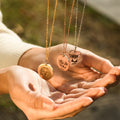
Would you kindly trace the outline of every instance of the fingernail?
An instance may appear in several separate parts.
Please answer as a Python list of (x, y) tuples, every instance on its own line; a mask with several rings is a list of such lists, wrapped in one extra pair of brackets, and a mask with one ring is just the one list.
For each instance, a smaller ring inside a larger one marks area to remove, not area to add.
[(88, 98), (90, 102), (93, 102), (93, 99), (89, 97)]
[(100, 87), (99, 89), (104, 93), (108, 92), (106, 91), (108, 90), (104, 87)]
[(85, 97), (88, 99), (86, 101), (85, 99), (84, 107), (85, 107), (91, 104), (92, 102), (93, 104), (93, 99), (89, 97)]

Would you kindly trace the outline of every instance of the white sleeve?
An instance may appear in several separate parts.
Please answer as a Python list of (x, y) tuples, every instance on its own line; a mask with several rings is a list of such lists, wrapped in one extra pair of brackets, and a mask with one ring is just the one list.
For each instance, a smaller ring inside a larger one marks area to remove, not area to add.
[(19, 59), (22, 54), (26, 51), (31, 48), (38, 47), (38, 46), (26, 43), (21, 40), (14, 32), (9, 29), (0, 21), (0, 68), (1, 68), (13, 65), (17, 65)]

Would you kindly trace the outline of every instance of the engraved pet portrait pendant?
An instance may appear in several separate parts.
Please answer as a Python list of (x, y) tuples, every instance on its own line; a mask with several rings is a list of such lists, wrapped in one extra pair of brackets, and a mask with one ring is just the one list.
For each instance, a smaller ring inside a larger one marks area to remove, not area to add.
[(42, 78), (46, 80), (49, 80), (53, 75), (53, 69), (50, 64), (42, 64), (38, 66), (38, 73), (40, 76)]
[(70, 65), (69, 58), (68, 59), (67, 55), (66, 55), (62, 54), (64, 55), (59, 55), (57, 58), (57, 64), (60, 70), (61, 69), (63, 71), (67, 71), (68, 70)]
[(72, 50), (69, 52), (69, 56), (70, 64), (73, 65), (77, 64), (82, 61), (82, 54), (78, 51)]

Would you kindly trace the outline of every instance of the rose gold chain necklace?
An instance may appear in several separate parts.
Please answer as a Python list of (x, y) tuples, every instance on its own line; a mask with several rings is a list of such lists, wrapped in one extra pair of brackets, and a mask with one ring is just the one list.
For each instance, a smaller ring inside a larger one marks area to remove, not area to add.
[(53, 76), (53, 69), (51, 65), (47, 63), (49, 63), (49, 58), (50, 50), (52, 39), (54, 26), (56, 14), (56, 12), (58, 0), (56, 0), (54, 11), (53, 19), (51, 31), (50, 36), (50, 40), (48, 44), (48, 33), (49, 19), (49, 0), (47, 0), (47, 15), (46, 30), (46, 62), (43, 64), (39, 65), (38, 69), (38, 73), (43, 79), (48, 80)]
[(69, 23), (67, 33), (67, 38), (65, 34), (66, 34), (65, 30), (66, 32), (66, 14), (67, 10), (66, 12), (67, 6), (67, 0), (65, 0), (65, 7), (64, 20), (64, 33), (65, 37), (64, 38), (65, 50), (64, 51), (66, 52), (68, 42), (70, 30), (72, 19), (73, 15), (73, 11), (75, 2), (75, 0), (73, 0), (71, 10), (69, 21)]
[(57, 58), (57, 64), (59, 68), (63, 71), (67, 71), (69, 69), (70, 63), (67, 53), (67, 46), (69, 35), (71, 23), (72, 19), (73, 11), (75, 0), (73, 0), (72, 4), (70, 17), (69, 20), (68, 30), (67, 33), (68, 31), (67, 36), (66, 38), (66, 14), (67, 4), (67, 0), (65, 0), (65, 4), (64, 17), (64, 34), (63, 49), (63, 54), (59, 55)]
[(71, 24), (73, 11), (75, 0), (73, 0), (71, 11), (71, 13), (69, 23), (68, 30), (67, 39), (66, 36), (66, 32), (65, 34), (66, 28), (66, 0), (65, 1), (65, 6), (64, 21), (64, 39), (63, 50), (63, 54), (58, 56), (57, 60), (57, 64), (60, 69), (64, 71), (67, 71), (68, 70), (70, 65), (74, 65), (81, 62), (82, 60), (82, 56), (80, 52), (81, 51), (76, 51), (78, 44), (79, 39), (80, 39), (82, 24), (83, 24), (83, 20), (85, 11), (85, 8), (87, 0), (84, 0), (84, 5), (82, 11), (81, 19), (79, 29), (78, 36), (77, 33), (77, 29), (78, 23), (77, 25), (78, 21), (78, 0), (76, 0), (76, 15), (75, 30), (75, 44), (74, 42), (75, 49), (70, 51), (68, 56), (67, 53), (67, 47), (69, 35), (70, 28)]
[[(78, 44), (81, 34), (81, 33), (83, 22), (85, 12), (85, 8), (86, 6), (87, 0), (84, 0), (84, 5), (82, 10), (82, 14), (80, 23), (79, 28), (78, 36), (76, 36), (75, 51), (77, 48)], [(77, 11), (76, 9), (77, 12), (75, 13), (78, 13), (78, 0), (77, 0), (77, 6), (76, 4), (77, 7)], [(76, 15), (77, 17), (77, 14)], [(77, 19), (77, 18), (76, 17), (76, 19)], [(77, 23), (76, 22), (76, 24), (77, 24)], [(76, 29), (76, 31), (77, 31), (77, 30)]]

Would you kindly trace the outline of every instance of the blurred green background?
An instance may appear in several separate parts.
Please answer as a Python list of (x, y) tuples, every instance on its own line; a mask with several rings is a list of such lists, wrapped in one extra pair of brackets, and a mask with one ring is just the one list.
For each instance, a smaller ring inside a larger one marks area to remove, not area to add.
[[(3, 21), (8, 27), (19, 35), (24, 41), (42, 46), (45, 46), (46, 30), (46, 12), (47, 0), (1, 0), (1, 7), (3, 14)], [(85, 11), (85, 15), (81, 34), (81, 38), (79, 41), (79, 47), (83, 48), (88, 49), (97, 54), (108, 59), (115, 65), (120, 65), (120, 26), (115, 23), (105, 16), (102, 15), (91, 8), (87, 6)], [(91, 106), (87, 109), (79, 114), (75, 117), (70, 119), (77, 120), (111, 120), (120, 120), (120, 115), (113, 111), (117, 111), (119, 113), (120, 109), (119, 111), (120, 106), (118, 106), (120, 97), (120, 85), (117, 85), (116, 87), (109, 89), (109, 94), (101, 98), (97, 101)], [(0, 96), (0, 120), (26, 120), (26, 118), (24, 114), (13, 104), (8, 95), (4, 95)], [(64, 0), (58, 0), (58, 4), (54, 29), (53, 36), (52, 45), (56, 45), (62, 43), (63, 43), (64, 33)], [(75, 17), (75, 11), (74, 9), (73, 16), (70, 31), (69, 43), (74, 45)], [(55, 0), (50, 0), (50, 16), (49, 33), (50, 33), (52, 22), (52, 20), (54, 9)], [(67, 13), (67, 27), (68, 25), (69, 19), (72, 0), (68, 0)], [(80, 1), (79, 3), (79, 10), (78, 23), (80, 23), (81, 13), (81, 9), (83, 5)], [(112, 115), (117, 117), (114, 119), (115, 117), (108, 117)], [(105, 116), (102, 119), (101, 116)], [(108, 107), (112, 106), (112, 108)]]

